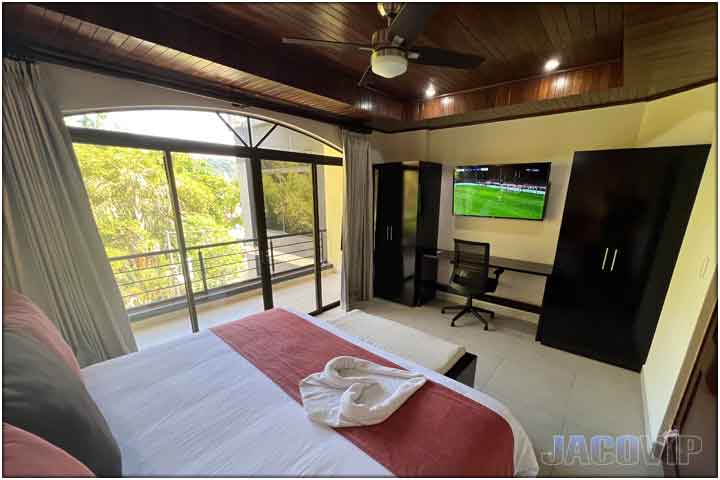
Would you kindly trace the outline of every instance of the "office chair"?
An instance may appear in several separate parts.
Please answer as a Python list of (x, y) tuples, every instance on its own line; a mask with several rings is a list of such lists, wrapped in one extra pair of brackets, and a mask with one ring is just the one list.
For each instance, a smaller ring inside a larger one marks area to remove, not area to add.
[(455, 326), (455, 321), (467, 313), (471, 313), (484, 324), (484, 329), (488, 331), (488, 322), (479, 314), (482, 312), (494, 317), (494, 312), (473, 306), (472, 302), (473, 298), (477, 298), (486, 293), (495, 292), (500, 276), (504, 270), (499, 268), (494, 271), (495, 278), (489, 276), (490, 244), (455, 239), (454, 258), (454, 265), (449, 284), (450, 292), (467, 297), (466, 305), (446, 306), (442, 308), (443, 315), (447, 311), (460, 310), (452, 319), (451, 326)]

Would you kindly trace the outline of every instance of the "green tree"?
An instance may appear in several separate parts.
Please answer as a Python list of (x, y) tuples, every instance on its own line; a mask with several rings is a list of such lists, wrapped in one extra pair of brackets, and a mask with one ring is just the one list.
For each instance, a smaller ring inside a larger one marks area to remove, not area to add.
[[(75, 149), (97, 225), (108, 256), (114, 257), (176, 249), (177, 245), (174, 221), (162, 152), (129, 148), (76, 144)], [(240, 186), (217, 172), (206, 159), (193, 157), (184, 153), (175, 153), (173, 157), (174, 170), (187, 246), (233, 241), (230, 231), (243, 221), (238, 215), (241, 198)], [(161, 254), (111, 262), (128, 307), (136, 306), (181, 295), (184, 291), (180, 261), (177, 253)], [(248, 268), (238, 244), (209, 249), (207, 264), (216, 280), (210, 282), (209, 288), (229, 283), (239, 278), (239, 272)], [(197, 249), (188, 253), (192, 261), (194, 291), (202, 288)], [(223, 264), (224, 259), (231, 259), (235, 262), (230, 265)]]
[(313, 228), (313, 213), (312, 180), (309, 166), (292, 162), (274, 161), (265, 160), (263, 164), (263, 184), (266, 212), (266, 220), (268, 228), (283, 231), (287, 233), (296, 233), (311, 232)]
[[(148, 253), (178, 249), (172, 206), (162, 152), (149, 150), (82, 144), (76, 144), (75, 149), (97, 225), (126, 304), (130, 308), (184, 295), (183, 273), (178, 252), (148, 255)], [(173, 153), (173, 165), (182, 222), (190, 263), (193, 291), (219, 287), (249, 279), (256, 275), (254, 258), (247, 251), (253, 249), (252, 244), (235, 243), (211, 247), (205, 245), (234, 241), (231, 230), (242, 225), (241, 208), (241, 187), (237, 181), (235, 159)], [(309, 166), (290, 162), (262, 161), (267, 225), (269, 229), (293, 233), (311, 232), (313, 219), (311, 174)], [(87, 118), (88, 126), (95, 128), (105, 120), (100, 116)], [(203, 283), (200, 265), (200, 253), (202, 251), (205, 279)], [(116, 259), (124, 256), (134, 256), (128, 259)]]

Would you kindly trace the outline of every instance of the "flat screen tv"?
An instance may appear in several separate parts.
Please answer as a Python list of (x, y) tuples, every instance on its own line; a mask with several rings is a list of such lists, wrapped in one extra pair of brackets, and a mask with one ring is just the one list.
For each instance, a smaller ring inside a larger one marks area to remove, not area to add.
[(453, 214), (459, 216), (467, 216), (518, 219), (537, 220), (544, 220), (549, 183), (549, 178), (551, 163), (541, 163), (490, 165), (460, 166), (455, 168), (453, 188)]

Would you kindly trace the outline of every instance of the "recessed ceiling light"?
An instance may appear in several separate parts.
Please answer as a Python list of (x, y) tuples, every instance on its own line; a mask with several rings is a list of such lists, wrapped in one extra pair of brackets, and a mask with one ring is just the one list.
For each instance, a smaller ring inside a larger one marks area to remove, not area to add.
[(559, 60), (556, 58), (551, 58), (546, 62), (544, 67), (545, 71), (552, 71), (556, 69), (557, 69), (560, 64)]
[(428, 98), (435, 96), (436, 92), (435, 86), (431, 84), (426, 88), (425, 92), (425, 96)]

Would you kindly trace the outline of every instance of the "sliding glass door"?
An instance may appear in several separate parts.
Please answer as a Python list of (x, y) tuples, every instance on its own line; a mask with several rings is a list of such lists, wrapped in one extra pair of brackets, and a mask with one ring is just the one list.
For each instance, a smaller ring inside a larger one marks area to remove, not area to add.
[(180, 212), (179, 216), (185, 241), (186, 257), (197, 321), (197, 329), (203, 329), (263, 310), (262, 291), (258, 288), (261, 279), (259, 253), (250, 183), (252, 173), (249, 159), (207, 154), (171, 152), (171, 160)]
[(181, 252), (171, 194), (165, 167), (165, 157), (163, 151), (75, 143), (75, 151), (99, 232), (131, 322), (131, 326), (141, 348), (191, 333), (192, 329), (187, 319), (188, 300)]
[(315, 232), (313, 185), (312, 170), (314, 166), (310, 164), (275, 160), (261, 160), (261, 169), (265, 220), (271, 281), (271, 293), (274, 306), (290, 308), (304, 312), (312, 312), (318, 309), (316, 281)]
[(342, 217), (344, 205), (344, 171), (342, 166), (332, 165), (317, 165), (318, 179), (317, 186), (319, 201), (318, 209), (319, 221), (320, 245), (322, 302), (323, 309), (330, 305), (337, 304), (340, 300), (341, 274), (342, 257), (341, 246)]
[(154, 110), (97, 113), (66, 117), (99, 230), (141, 349), (276, 306), (313, 314), (335, 306), (339, 301), (340, 236), (343, 189), (342, 157), (338, 151), (298, 131), (266, 121), (227, 113), (188, 111)]

